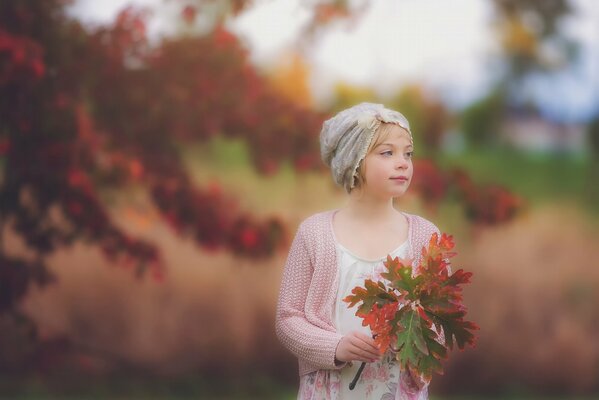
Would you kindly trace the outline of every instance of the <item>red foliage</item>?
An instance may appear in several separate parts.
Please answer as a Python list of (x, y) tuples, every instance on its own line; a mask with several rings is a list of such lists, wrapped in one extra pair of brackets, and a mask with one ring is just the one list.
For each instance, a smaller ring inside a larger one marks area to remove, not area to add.
[[(44, 1), (2, 2), (0, 6), (0, 154), (2, 158), (4, 179), (0, 188), (0, 221), (12, 220), (15, 232), (40, 259), (78, 240), (96, 244), (108, 259), (123, 266), (134, 266), (139, 274), (148, 268), (155, 279), (163, 279), (166, 270), (157, 245), (133, 237), (121, 229), (111, 218), (99, 195), (102, 190), (125, 188), (132, 183), (146, 188), (166, 221), (180, 234), (192, 238), (206, 249), (224, 249), (246, 257), (267, 257), (286, 242), (284, 223), (275, 217), (258, 218), (243, 210), (215, 183), (199, 189), (189, 176), (181, 156), (181, 149), (192, 143), (202, 143), (217, 135), (245, 139), (256, 168), (265, 173), (273, 173), (283, 161), (292, 160), (302, 170), (320, 168), (317, 137), (323, 116), (297, 106), (275, 93), (249, 63), (246, 52), (235, 37), (220, 24), (208, 36), (168, 39), (151, 46), (146, 37), (145, 11), (128, 8), (119, 14), (113, 24), (88, 31), (62, 13), (63, 1)], [(0, 310), (11, 310), (35, 280), (32, 270), (44, 269), (46, 265), (17, 260), (25, 265), (18, 276), (3, 261), (0, 271), (14, 289), (2, 291)], [(50, 213), (58, 207), (68, 224), (57, 224)], [(183, 14), (191, 22), (193, 10), (189, 7)], [(238, 1), (232, 7), (243, 7), (247, 2)]]
[[(377, 282), (367, 279), (364, 283), (364, 287), (356, 286), (344, 300), (352, 307), (360, 303), (355, 315), (363, 318), (362, 325), (369, 326), (382, 353), (390, 349), (395, 352), (402, 369), (416, 370), (429, 381), (433, 372), (442, 373), (441, 360), (447, 357), (447, 350), (453, 349), (454, 343), (462, 350), (466, 344), (474, 345), (475, 339), (472, 331), (479, 329), (477, 325), (464, 319), (466, 309), (462, 302), (462, 290), (461, 285), (469, 283), (472, 274), (461, 269), (450, 274), (449, 259), (455, 255), (453, 238), (443, 233), (440, 237), (435, 233), (431, 237), (428, 247), (423, 247), (420, 264), (413, 269), (411, 260), (392, 259), (389, 255), (384, 263), (387, 271), (381, 274), (382, 280)], [(444, 340), (439, 339), (435, 331), (444, 333)]]
[(442, 170), (437, 166), (435, 162), (430, 159), (418, 159), (414, 161), (414, 175), (412, 179), (411, 185), (418, 193), (426, 204), (430, 206), (435, 206), (446, 196), (449, 183)]
[(476, 224), (485, 225), (493, 225), (507, 222), (516, 216), (518, 212), (524, 205), (523, 200), (505, 188), (498, 185), (488, 185), (475, 184), (467, 172), (462, 169), (456, 168), (444, 173), (431, 159), (419, 159), (414, 161), (414, 176), (411, 184), (414, 190), (420, 195), (426, 206), (434, 210), (440, 202), (452, 194), (456, 195), (461, 204), (463, 204), (467, 218)]
[(394, 337), (392, 330), (393, 327), (391, 323), (398, 309), (397, 303), (388, 303), (383, 305), (377, 304), (374, 305), (369, 313), (359, 314), (359, 316), (363, 318), (363, 326), (369, 326), (374, 335), (375, 343), (382, 355), (390, 347)]
[(471, 179), (466, 172), (460, 169), (454, 169), (451, 174), (453, 180), (459, 197), (464, 204), (466, 211), (466, 216), (475, 223), (485, 225), (493, 225), (506, 222), (512, 219), (524, 205), (524, 201), (519, 197), (500, 185), (476, 185)]
[(275, 250), (278, 246), (282, 246), (286, 244), (284, 239), (286, 235), (283, 223), (277, 219), (273, 218), (263, 223), (259, 223), (247, 216), (243, 216), (235, 220), (229, 236), (229, 244), (236, 254), (258, 257), (264, 254), (268, 254)]
[(37, 42), (27, 37), (11, 34), (0, 27), (0, 87), (16, 82), (20, 84), (27, 84), (31, 81), (35, 82), (42, 78), (45, 74), (46, 68), (42, 55), (43, 55), (42, 48)]

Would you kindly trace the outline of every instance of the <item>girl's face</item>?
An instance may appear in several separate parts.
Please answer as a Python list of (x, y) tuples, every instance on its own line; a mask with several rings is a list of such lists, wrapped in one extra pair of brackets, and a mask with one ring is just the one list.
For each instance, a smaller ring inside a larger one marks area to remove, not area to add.
[(398, 197), (403, 195), (406, 191), (411, 181), (413, 172), (412, 156), (413, 148), (409, 135), (404, 129), (394, 124), (390, 130), (386, 138), (379, 144), (372, 149), (364, 159), (364, 163), (365, 191), (377, 197)]

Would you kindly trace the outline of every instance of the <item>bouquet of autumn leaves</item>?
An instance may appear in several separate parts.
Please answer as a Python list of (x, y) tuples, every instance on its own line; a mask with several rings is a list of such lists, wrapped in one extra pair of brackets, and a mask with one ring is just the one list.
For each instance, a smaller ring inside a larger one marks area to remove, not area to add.
[[(384, 265), (387, 270), (379, 275), (388, 282), (366, 279), (363, 287), (354, 287), (352, 294), (342, 299), (352, 307), (361, 302), (355, 316), (363, 318), (362, 326), (370, 326), (375, 342), (383, 354), (388, 348), (394, 351), (402, 369), (417, 373), (429, 382), (433, 372), (442, 374), (441, 360), (447, 358), (448, 349), (453, 349), (455, 343), (462, 350), (466, 344), (474, 346), (475, 337), (471, 331), (479, 329), (474, 323), (464, 320), (466, 309), (462, 302), (462, 285), (470, 282), (472, 274), (461, 269), (451, 273), (449, 266), (449, 258), (455, 256), (453, 238), (443, 233), (440, 238), (434, 232), (427, 247), (423, 247), (421, 261), (414, 272), (411, 262), (388, 256)], [(436, 332), (443, 333), (444, 338)], [(354, 382), (358, 380), (359, 371)]]

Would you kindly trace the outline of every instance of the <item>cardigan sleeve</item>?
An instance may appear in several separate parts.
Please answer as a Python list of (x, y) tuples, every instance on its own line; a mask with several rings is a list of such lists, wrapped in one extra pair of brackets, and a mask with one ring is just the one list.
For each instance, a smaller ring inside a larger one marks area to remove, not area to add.
[(345, 363), (339, 365), (335, 364), (335, 354), (337, 346), (343, 335), (336, 332), (327, 330), (313, 324), (306, 318), (306, 311), (305, 304), (313, 277), (313, 267), (303, 226), (300, 225), (290, 248), (284, 269), (277, 306), (275, 322), (276, 333), (281, 343), (297, 357), (302, 360), (319, 369), (338, 369), (343, 367)]

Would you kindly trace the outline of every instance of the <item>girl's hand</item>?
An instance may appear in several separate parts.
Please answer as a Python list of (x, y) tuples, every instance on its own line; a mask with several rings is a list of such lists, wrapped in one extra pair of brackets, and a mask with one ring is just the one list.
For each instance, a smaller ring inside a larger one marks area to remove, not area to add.
[(355, 331), (347, 334), (341, 339), (337, 347), (335, 355), (336, 359), (343, 362), (356, 361), (369, 362), (373, 362), (380, 359), (381, 355), (373, 339), (368, 335)]

